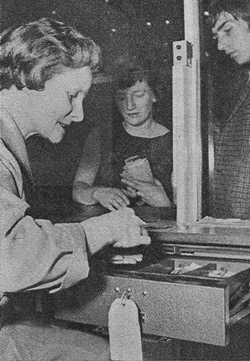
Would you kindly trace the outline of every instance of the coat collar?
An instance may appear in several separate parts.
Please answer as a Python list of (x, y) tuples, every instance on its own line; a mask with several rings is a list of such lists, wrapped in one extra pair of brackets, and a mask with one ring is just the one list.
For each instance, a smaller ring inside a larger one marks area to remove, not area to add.
[(15, 120), (11, 114), (11, 110), (4, 100), (4, 95), (1, 100), (0, 111), (0, 138), (2, 139), (6, 146), (16, 159), (19, 164), (23, 175), (25, 179), (24, 180), (28, 181), (32, 186), (34, 182), (31, 169), (28, 157), (25, 141), (19, 128)]

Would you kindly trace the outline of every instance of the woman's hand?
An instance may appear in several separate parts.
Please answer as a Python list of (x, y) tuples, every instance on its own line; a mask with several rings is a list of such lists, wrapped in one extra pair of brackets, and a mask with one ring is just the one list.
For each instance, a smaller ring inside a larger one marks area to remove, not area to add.
[(151, 241), (146, 230), (143, 226), (145, 223), (136, 215), (132, 209), (127, 207), (98, 217), (94, 217), (81, 222), (85, 232), (90, 253), (93, 254), (98, 251), (104, 246), (112, 243), (114, 247), (124, 247), (122, 248), (135, 247), (141, 245), (148, 245)]
[(99, 188), (94, 191), (93, 195), (92, 195), (96, 202), (97, 202), (103, 206), (111, 211), (126, 207), (130, 204), (130, 202), (127, 196), (124, 192), (123, 190), (115, 188)]
[(128, 186), (127, 189), (126, 193), (129, 197), (134, 198), (137, 196), (140, 196), (143, 202), (151, 206), (156, 207), (170, 207), (171, 203), (165, 192), (165, 191), (161, 183), (156, 179), (155, 178), (153, 183), (152, 183), (136, 180), (122, 178), (122, 182)]
[(146, 245), (150, 244), (151, 240), (148, 235), (147, 231), (143, 226), (145, 223), (139, 217), (135, 215), (134, 211), (130, 208), (125, 208), (127, 209), (120, 210), (116, 212), (112, 212), (113, 220), (113, 227), (117, 236), (114, 236), (115, 241), (113, 244), (114, 247), (118, 247), (127, 248), (133, 247), (141, 245)]

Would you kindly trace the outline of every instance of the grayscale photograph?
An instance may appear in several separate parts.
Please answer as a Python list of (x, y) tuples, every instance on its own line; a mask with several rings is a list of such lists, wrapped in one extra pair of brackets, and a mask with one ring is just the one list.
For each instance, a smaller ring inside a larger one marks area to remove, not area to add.
[(250, 0), (0, 0), (0, 361), (250, 361)]

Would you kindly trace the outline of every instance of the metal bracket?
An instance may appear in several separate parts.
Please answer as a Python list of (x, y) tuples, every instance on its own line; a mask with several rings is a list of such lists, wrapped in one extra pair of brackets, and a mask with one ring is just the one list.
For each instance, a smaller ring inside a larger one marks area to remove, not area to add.
[(193, 49), (193, 44), (185, 40), (181, 41), (177, 41), (173, 42), (173, 62), (174, 66), (177, 65), (186, 65), (190, 67), (192, 67)]

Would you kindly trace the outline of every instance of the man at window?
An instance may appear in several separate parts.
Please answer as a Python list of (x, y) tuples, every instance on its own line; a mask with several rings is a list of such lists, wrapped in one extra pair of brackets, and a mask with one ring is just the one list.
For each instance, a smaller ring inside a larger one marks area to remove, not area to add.
[[(250, 219), (250, 82), (249, 76), (244, 88), (239, 96), (236, 104), (228, 117), (221, 124), (215, 144), (214, 192), (214, 216), (218, 218), (233, 218)], [(218, 50), (225, 52), (230, 58), (240, 66), (250, 64), (250, 4), (249, 0), (217, 0), (212, 3), (211, 10), (211, 18), (213, 25), (212, 31), (217, 42)]]

